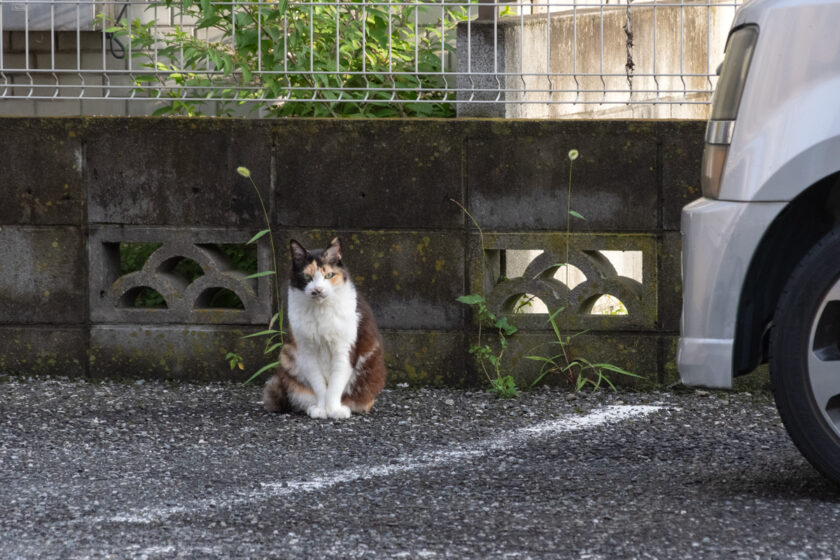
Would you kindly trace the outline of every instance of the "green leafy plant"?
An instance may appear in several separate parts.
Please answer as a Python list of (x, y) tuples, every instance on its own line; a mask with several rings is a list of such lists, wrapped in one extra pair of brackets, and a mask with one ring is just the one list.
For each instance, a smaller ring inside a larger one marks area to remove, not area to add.
[[(510, 323), (505, 316), (496, 316), (487, 306), (486, 297), (482, 294), (471, 294), (458, 297), (457, 301), (471, 306), (475, 309), (478, 320), (478, 327), (477, 342), (471, 346), (469, 352), (476, 357), (478, 363), (491, 385), (490, 391), (503, 398), (517, 397), (519, 393), (514, 378), (509, 375), (502, 375), (502, 358), (508, 346), (508, 338), (517, 332), (517, 328)], [(481, 268), (484, 269), (485, 263), (484, 255), (485, 247), (483, 231), (475, 219), (464, 206), (454, 199), (449, 200), (455, 204), (469, 217), (479, 232), (481, 249)], [(484, 327), (495, 330), (499, 346), (498, 352), (482, 339)]]
[[(557, 317), (565, 308), (560, 308), (549, 314), (547, 323), (551, 326), (555, 339), (548, 344), (557, 350), (552, 356), (530, 355), (525, 358), (542, 363), (540, 371), (529, 387), (534, 387), (550, 374), (559, 375), (577, 392), (590, 385), (593, 391), (604, 385), (616, 390), (609, 374), (617, 374), (638, 378), (642, 377), (613, 364), (601, 362), (593, 362), (585, 358), (572, 356), (570, 346), (572, 339), (588, 331), (583, 331), (570, 335), (563, 335)], [(491, 385), (490, 391), (504, 397), (518, 396), (518, 391), (514, 378), (509, 375), (502, 375), (502, 359), (508, 347), (508, 339), (518, 331), (505, 316), (498, 316), (488, 308), (485, 296), (481, 294), (471, 294), (456, 298), (459, 302), (472, 306), (476, 314), (479, 327), (477, 341), (470, 349), (487, 377)], [(570, 164), (566, 211), (568, 216), (566, 231), (565, 262), (569, 263), (569, 250), (571, 235), (571, 218), (585, 220), (584, 216), (571, 208), (573, 163), (579, 156), (579, 152), (573, 149), (567, 153)], [(481, 249), (481, 270), (485, 268), (485, 246), (483, 230), (466, 208), (454, 199), (450, 199), (472, 221), (479, 233)], [(494, 331), (498, 337), (498, 351), (483, 340), (482, 335), (485, 328)], [(530, 296), (518, 301), (513, 313), (519, 313), (531, 306), (534, 296)], [(570, 267), (566, 266), (566, 285), (570, 284), (568, 276)], [(557, 263), (555, 267), (560, 268), (565, 263)]]
[(555, 317), (564, 309), (560, 308), (549, 316), (548, 321), (552, 328), (556, 339), (549, 344), (560, 349), (559, 352), (549, 357), (532, 355), (525, 356), (525, 358), (543, 363), (541, 369), (536, 379), (531, 384), (531, 388), (542, 381), (544, 377), (550, 374), (560, 374), (577, 393), (587, 385), (591, 385), (593, 392), (605, 384), (615, 391), (615, 386), (609, 378), (608, 373), (615, 373), (632, 377), (641, 378), (642, 377), (609, 363), (593, 363), (582, 357), (572, 358), (567, 347), (573, 338), (588, 331), (583, 331), (563, 337)]
[(492, 379), (491, 380), (491, 389), (488, 391), (492, 392), (501, 398), (513, 398), (519, 396), (519, 392), (514, 379), (511, 375), (506, 375), (504, 376), (498, 376)]
[[(559, 348), (559, 352), (551, 356), (529, 355), (524, 358), (542, 363), (541, 369), (535, 380), (530, 384), (532, 388), (550, 374), (560, 374), (576, 392), (580, 391), (589, 384), (594, 392), (604, 384), (615, 390), (615, 386), (607, 374), (612, 373), (638, 378), (642, 377), (610, 363), (594, 363), (582, 357), (572, 357), (569, 350), (569, 346), (573, 338), (588, 331), (583, 331), (570, 335), (564, 336), (559, 327), (556, 318), (565, 308), (559, 308), (549, 315), (548, 322), (552, 328), (555, 338), (549, 345)], [(568, 152), (569, 166), (569, 177), (567, 195), (567, 216), (586, 220), (581, 214), (571, 209), (572, 187), (572, 173), (573, 163), (579, 156), (578, 150), (573, 149)], [(569, 250), (571, 230), (571, 219), (567, 219), (565, 254), (565, 264), (569, 264)], [(566, 284), (568, 285), (569, 266), (566, 266)], [(564, 264), (558, 262), (558, 267)]]
[[(502, 375), (502, 358), (508, 346), (507, 338), (517, 332), (517, 328), (510, 323), (505, 316), (498, 317), (487, 308), (485, 297), (479, 294), (471, 294), (458, 297), (457, 301), (471, 306), (475, 309), (479, 323), (479, 332), (476, 344), (471, 345), (469, 352), (474, 356), (491, 384), (491, 391), (498, 396), (506, 398), (518, 396), (518, 391), (513, 377), (509, 375)], [(482, 330), (483, 326), (496, 332), (499, 347), (498, 351), (488, 344), (482, 341)]]
[(220, 100), (216, 113), (230, 114), (238, 104), (248, 103), (270, 116), (454, 117), (454, 107), (444, 74), (445, 53), (452, 50), (452, 32), (457, 22), (468, 17), (464, 6), (434, 8), (440, 15), (437, 23), (421, 24), (421, 12), (434, 9), (430, 6), (369, 4), (361, 1), (300, 3), (283, 0), (276, 2), (214, 2), (210, 0), (164, 0), (149, 7), (171, 9), (174, 21), (193, 21), (198, 33), (182, 25), (160, 36), (157, 24), (121, 20), (108, 26), (105, 31), (130, 42), (132, 52), (150, 72), (135, 76), (138, 91), (170, 101), (157, 114), (201, 115), (208, 107), (200, 98)]
[[(257, 195), (262, 210), (266, 228), (255, 234), (247, 243), (249, 245), (254, 244), (264, 236), (268, 236), (271, 251), (273, 270), (260, 271), (250, 275), (245, 278), (256, 278), (271, 276), (274, 293), (279, 310), (271, 317), (267, 329), (259, 332), (250, 334), (242, 337), (244, 339), (264, 337), (264, 355), (273, 357), (277, 355), (284, 345), (283, 314), (277, 270), (276, 250), (267, 209), (260, 191), (253, 179), (248, 168), (241, 166), (236, 170), (239, 175), (248, 178)], [(244, 360), (241, 355), (229, 351), (225, 358), (229, 363), (231, 370), (236, 368), (245, 369)], [(277, 367), (279, 360), (275, 360), (259, 368), (244, 383), (249, 383), (263, 373)]]

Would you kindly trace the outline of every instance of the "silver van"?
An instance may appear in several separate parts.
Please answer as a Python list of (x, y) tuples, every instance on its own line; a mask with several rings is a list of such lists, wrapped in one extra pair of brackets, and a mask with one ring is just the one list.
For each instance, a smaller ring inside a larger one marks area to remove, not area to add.
[(769, 362), (775, 399), (784, 424), (802, 453), (828, 477), (840, 483), (840, 29), (840, 2), (785, 0), (752, 0), (740, 7), (730, 33), (706, 133), (702, 167), (702, 198), (682, 209), (684, 303), (677, 364), (686, 385), (731, 388), (733, 377), (753, 371), (760, 363)]

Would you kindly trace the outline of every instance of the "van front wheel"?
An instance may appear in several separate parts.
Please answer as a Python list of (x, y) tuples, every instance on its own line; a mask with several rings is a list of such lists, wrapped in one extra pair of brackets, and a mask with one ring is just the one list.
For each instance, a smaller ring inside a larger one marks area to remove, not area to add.
[(797, 267), (787, 282), (776, 311), (770, 343), (770, 368), (775, 400), (783, 422), (792, 439), (804, 456), (827, 477), (840, 485), (840, 227), (830, 233), (814, 246)]

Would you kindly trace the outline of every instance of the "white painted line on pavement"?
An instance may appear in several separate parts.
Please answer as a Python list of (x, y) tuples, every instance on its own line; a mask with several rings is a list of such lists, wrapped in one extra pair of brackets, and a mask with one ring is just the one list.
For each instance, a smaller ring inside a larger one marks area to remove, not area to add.
[(212, 509), (217, 510), (289, 495), (320, 491), (342, 484), (462, 463), (467, 459), (480, 457), (494, 451), (518, 447), (532, 440), (578, 431), (623, 421), (650, 414), (663, 408), (659, 406), (636, 406), (622, 405), (602, 408), (584, 416), (573, 415), (504, 433), (499, 436), (460, 446), (456, 449), (444, 449), (403, 455), (386, 464), (370, 466), (366, 465), (329, 472), (319, 476), (291, 481), (263, 483), (259, 490), (198, 500), (185, 505), (157, 508), (153, 507), (108, 517), (87, 518), (87, 522), (136, 523), (144, 524), (165, 520), (177, 515), (187, 513), (193, 514)]

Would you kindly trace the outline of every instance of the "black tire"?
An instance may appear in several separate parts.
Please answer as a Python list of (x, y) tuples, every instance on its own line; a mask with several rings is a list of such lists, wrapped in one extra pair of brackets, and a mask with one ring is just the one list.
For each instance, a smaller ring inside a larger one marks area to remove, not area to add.
[(803, 455), (821, 472), (835, 483), (840, 484), (840, 227), (828, 234), (810, 250), (793, 272), (785, 287), (776, 310), (770, 341), (770, 370), (776, 404), (783, 422), (790, 436)]

